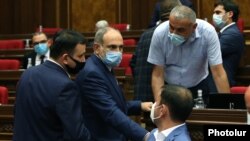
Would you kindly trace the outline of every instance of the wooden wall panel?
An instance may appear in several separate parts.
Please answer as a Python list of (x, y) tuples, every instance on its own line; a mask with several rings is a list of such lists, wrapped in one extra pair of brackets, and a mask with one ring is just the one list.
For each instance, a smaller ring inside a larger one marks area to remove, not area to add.
[(13, 16), (14, 20), (13, 32), (16, 33), (29, 33), (34, 32), (35, 28), (38, 24), (39, 25), (41, 18), (41, 12), (42, 12), (41, 8), (42, 0), (35, 0), (37, 1), (31, 0), (15, 0), (15, 1), (12, 6), (14, 10)]
[[(34, 32), (39, 25), (43, 25), (43, 27), (52, 27), (71, 28), (77, 30), (81, 32), (86, 32), (93, 31), (95, 27), (95, 23), (99, 20), (104, 19), (112, 23), (127, 23), (131, 25), (131, 29), (143, 29), (147, 28), (150, 22), (153, 12), (155, 4), (157, 0), (0, 0), (0, 18), (2, 19), (0, 23), (0, 34), (23, 34), (30, 33)], [(197, 17), (202, 18), (200, 19), (208, 18), (209, 22), (211, 22), (212, 14), (214, 9), (213, 4), (216, 0), (191, 0), (194, 4), (197, 13)], [(250, 20), (247, 15), (250, 15), (249, 3), (249, 0), (235, 0), (239, 5), (241, 12), (240, 18), (241, 16), (244, 20), (246, 29), (250, 29)]]
[(249, 5), (250, 7), (249, 0), (234, 0), (238, 3), (240, 10), (240, 18), (241, 16), (244, 20), (245, 22), (245, 26), (248, 30), (250, 27), (250, 20), (249, 16), (250, 14), (250, 10)]
[(131, 16), (132, 17), (131, 24), (132, 29), (146, 29), (150, 23), (150, 22), (152, 18), (153, 13), (155, 5), (155, 4), (157, 0), (136, 0), (135, 2), (134, 0), (131, 6), (132, 7)]
[(67, 23), (68, 23), (68, 16), (67, 12), (68, 5), (67, 0), (1, 0), (0, 3), (0, 16), (2, 20), (1, 19), (0, 28), (0, 34), (20, 34), (33, 33), (40, 24), (44, 27), (60, 27), (65, 28), (69, 27)]
[(72, 28), (76, 30), (81, 32), (90, 31), (94, 31), (96, 22), (103, 19), (106, 20), (110, 23), (115, 23), (117, 19), (116, 15), (119, 14), (119, 10), (117, 9), (120, 7), (117, 7), (119, 0), (101, 0), (95, 1), (97, 0), (72, 0), (72, 7), (71, 16)]
[(41, 11), (42, 11), (41, 25), (43, 25), (43, 27), (56, 27), (65, 28), (69, 28), (68, 24), (69, 16), (68, 6), (70, 1), (68, 0), (42, 0), (42, 7)]
[(13, 8), (9, 8), (12, 7), (14, 0), (0, 0), (0, 16), (1, 20), (0, 25), (0, 34), (7, 34), (11, 32), (12, 32), (14, 26), (13, 23), (13, 18), (12, 16), (14, 12)]
[(69, 25), (71, 25), (70, 21), (71, 1), (69, 0), (58, 0), (60, 1), (59, 5), (60, 9), (58, 11), (58, 16), (57, 16), (59, 21), (58, 22), (56, 26), (59, 27), (64, 28), (68, 28), (72, 27)]
[(108, 0), (100, 0), (96, 1), (88, 0), (72, 0), (72, 11), (71, 16), (72, 28), (82, 32), (87, 31), (93, 31), (95, 26), (95, 23), (99, 20), (104, 19), (108, 21), (110, 23), (127, 23), (131, 25), (131, 29), (143, 29), (147, 28), (150, 22), (152, 14), (153, 14), (154, 7), (157, 0), (109, 0), (109, 2), (106, 1)]

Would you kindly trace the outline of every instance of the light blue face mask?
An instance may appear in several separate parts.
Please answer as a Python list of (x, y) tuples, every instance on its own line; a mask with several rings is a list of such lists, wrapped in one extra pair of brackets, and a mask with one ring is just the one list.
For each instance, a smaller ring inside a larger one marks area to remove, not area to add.
[(214, 26), (220, 29), (222, 29), (225, 25), (226, 23), (223, 19), (223, 15), (213, 14), (213, 20)]
[(108, 66), (113, 68), (114, 67), (118, 66), (120, 63), (122, 59), (122, 53), (120, 52), (112, 51), (108, 51), (103, 59), (102, 59), (104, 63)]
[(47, 43), (40, 43), (34, 46), (34, 48), (36, 53), (40, 55), (45, 55), (46, 54), (48, 50)]
[(186, 40), (183, 36), (172, 33), (168, 33), (170, 34), (167, 36), (169, 36), (171, 41), (174, 45), (174, 46), (178, 46), (185, 42)]

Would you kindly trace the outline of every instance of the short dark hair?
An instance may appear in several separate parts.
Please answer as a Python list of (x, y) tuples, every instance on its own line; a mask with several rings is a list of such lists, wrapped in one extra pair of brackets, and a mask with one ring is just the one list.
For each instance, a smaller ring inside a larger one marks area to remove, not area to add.
[(53, 35), (52, 40), (54, 43), (56, 39), (61, 33), (65, 31), (66, 30), (60, 29), (62, 30), (59, 30)]
[(55, 41), (51, 47), (50, 56), (55, 59), (59, 58), (62, 54), (67, 53), (73, 56), (74, 50), (77, 44), (86, 44), (86, 41), (84, 37), (81, 33), (75, 31), (69, 30), (62, 30), (58, 36), (54, 39)]
[(233, 16), (232, 19), (235, 23), (236, 22), (238, 21), (238, 17), (240, 13), (238, 5), (232, 0), (217, 0), (215, 4), (214, 3), (214, 7), (216, 7), (220, 5), (223, 6), (225, 11), (227, 12), (231, 11), (233, 12)]
[(41, 35), (45, 35), (46, 38), (48, 38), (47, 34), (43, 32), (36, 32), (32, 34), (32, 41), (31, 39), (33, 45), (33, 38), (36, 36)]
[(192, 111), (193, 107), (193, 99), (191, 91), (188, 89), (178, 85), (166, 85), (162, 87), (161, 98), (161, 104), (165, 104), (169, 109), (171, 119), (174, 120), (184, 122), (189, 116)]
[(171, 11), (174, 7), (182, 5), (180, 1), (178, 0), (161, 0), (159, 1), (160, 5), (160, 20), (163, 22), (169, 20), (169, 16)]

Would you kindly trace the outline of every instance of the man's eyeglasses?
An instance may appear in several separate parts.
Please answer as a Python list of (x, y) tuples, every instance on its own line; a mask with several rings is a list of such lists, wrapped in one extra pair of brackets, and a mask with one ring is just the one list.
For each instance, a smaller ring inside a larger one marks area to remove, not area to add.
[(42, 40), (39, 42), (33, 42), (33, 46), (34, 46), (40, 43), (46, 43), (48, 41), (46, 40)]

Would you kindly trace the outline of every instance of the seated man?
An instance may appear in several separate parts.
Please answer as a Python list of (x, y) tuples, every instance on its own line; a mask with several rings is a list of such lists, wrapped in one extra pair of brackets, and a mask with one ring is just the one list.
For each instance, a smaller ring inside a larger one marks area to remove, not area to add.
[(159, 96), (158, 101), (155, 102), (152, 107), (150, 116), (152, 120), (156, 125), (158, 128), (151, 131), (148, 141), (165, 141), (169, 140), (182, 141), (191, 141), (189, 133), (187, 127), (185, 123), (186, 120), (189, 116), (192, 111), (193, 107), (193, 98), (190, 90), (178, 85), (164, 85), (161, 91), (161, 95)]
[(25, 55), (22, 63), (23, 69), (27, 69), (28, 63), (28, 59), (31, 58), (31, 62), (32, 66), (38, 65), (42, 63), (49, 58), (49, 52), (50, 54), (49, 47), (50, 47), (52, 42), (48, 38), (45, 33), (41, 32), (37, 32), (33, 34), (32, 41), (32, 46), (34, 49), (34, 51), (30, 53)]

